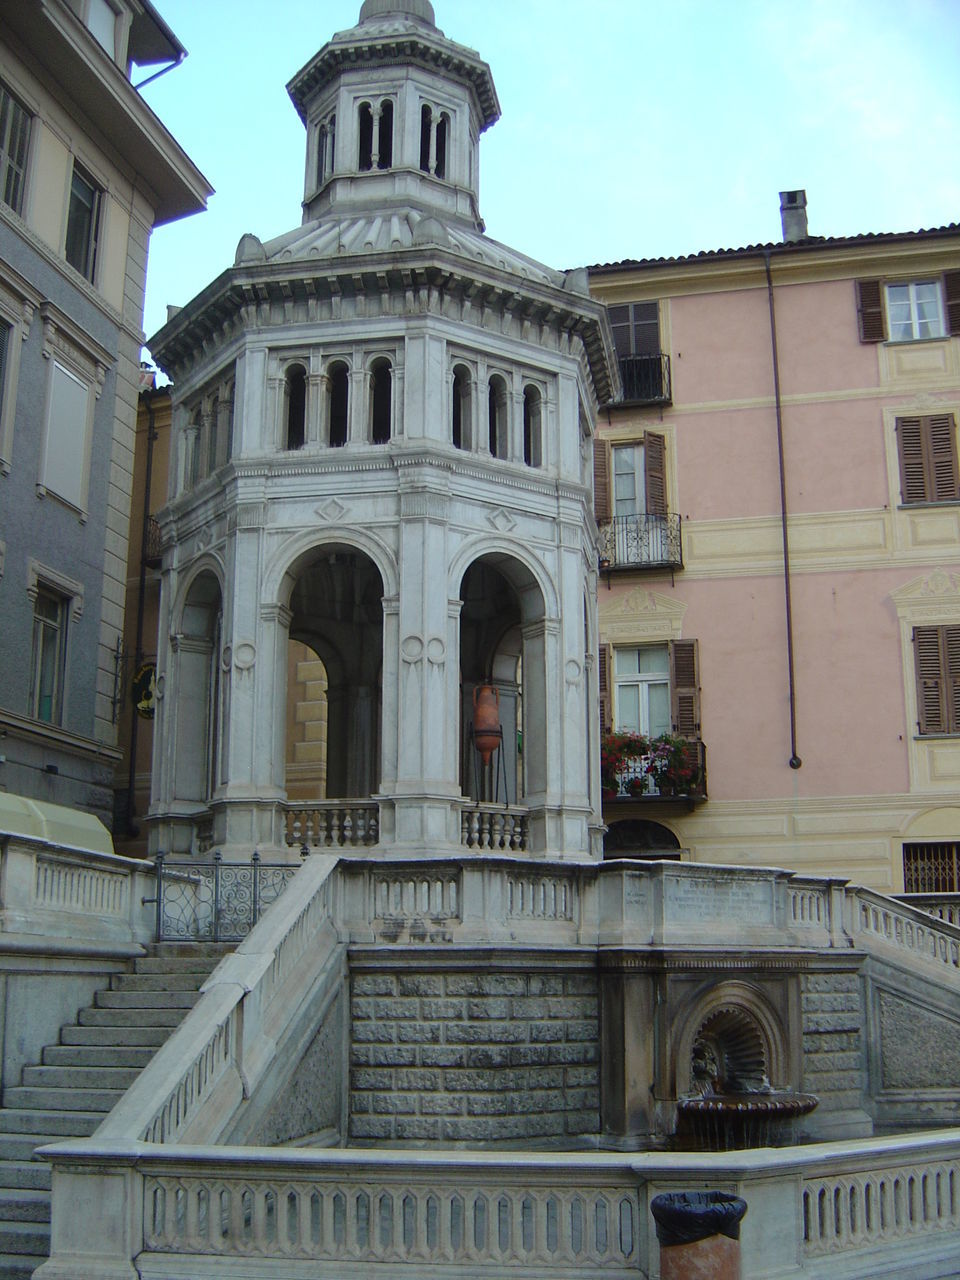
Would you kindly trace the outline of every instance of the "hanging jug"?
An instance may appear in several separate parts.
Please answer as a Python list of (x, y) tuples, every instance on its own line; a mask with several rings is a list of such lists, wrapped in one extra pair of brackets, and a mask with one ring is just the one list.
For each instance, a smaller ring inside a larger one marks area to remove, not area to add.
[(499, 692), (496, 687), (485, 685), (474, 687), (473, 696), (473, 724), (474, 744), (481, 757), (484, 766), (488, 766), (492, 752), (501, 744), (502, 738), (499, 713)]

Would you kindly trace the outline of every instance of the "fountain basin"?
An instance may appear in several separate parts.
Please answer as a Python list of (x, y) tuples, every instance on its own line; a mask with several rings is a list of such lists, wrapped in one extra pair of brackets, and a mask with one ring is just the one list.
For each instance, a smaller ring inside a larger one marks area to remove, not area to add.
[(795, 1143), (796, 1122), (814, 1110), (819, 1100), (815, 1095), (799, 1093), (789, 1090), (774, 1090), (768, 1092), (750, 1091), (681, 1098), (678, 1103), (678, 1145), (698, 1150), (717, 1151), (788, 1145)]

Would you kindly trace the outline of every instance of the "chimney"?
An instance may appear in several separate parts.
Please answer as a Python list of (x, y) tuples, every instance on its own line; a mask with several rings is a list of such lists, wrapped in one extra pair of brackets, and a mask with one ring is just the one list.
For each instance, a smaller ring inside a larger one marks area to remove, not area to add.
[(804, 240), (808, 237), (806, 206), (806, 194), (804, 189), (780, 192), (780, 204), (783, 238), (784, 243), (792, 243)]

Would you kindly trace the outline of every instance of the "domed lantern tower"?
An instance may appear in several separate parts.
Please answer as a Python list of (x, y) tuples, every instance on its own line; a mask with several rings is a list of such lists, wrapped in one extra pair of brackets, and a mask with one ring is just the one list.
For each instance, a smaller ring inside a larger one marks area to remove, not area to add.
[[(219, 847), (227, 859), (302, 847), (447, 855), (454, 849), (571, 858), (598, 856), (599, 803), (592, 441), (597, 406), (612, 396), (615, 362), (604, 310), (587, 295), (585, 272), (557, 273), (485, 237), (478, 204), (479, 136), (500, 114), (489, 66), (437, 29), (429, 0), (365, 0), (357, 27), (336, 34), (287, 86), (308, 133), (302, 225), (268, 243), (244, 235), (232, 266), (170, 320), (152, 342), (153, 355), (174, 380), (174, 445), (169, 502), (162, 515), (164, 549), (152, 807), (152, 845), (166, 853)], [(502, 734), (486, 766), (471, 733), (476, 688), (493, 688)], [(312, 733), (300, 745), (325, 757), (325, 774), (311, 790), (294, 779), (290, 743), (306, 722)], [(290, 646), (307, 646), (309, 675), (299, 688)]]

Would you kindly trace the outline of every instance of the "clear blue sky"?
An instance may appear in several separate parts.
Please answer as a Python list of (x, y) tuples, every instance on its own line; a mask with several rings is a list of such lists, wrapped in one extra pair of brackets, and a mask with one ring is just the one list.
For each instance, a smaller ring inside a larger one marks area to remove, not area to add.
[[(812, 235), (911, 230), (960, 220), (960, 0), (557, 0), (434, 0), (438, 25), (449, 37), (478, 50), (491, 66), (504, 115), (481, 139), (481, 206), (489, 234), (557, 268), (780, 239), (778, 190), (806, 187)], [(145, 327), (148, 336), (164, 323), (167, 303), (184, 304), (233, 261), (236, 244), (246, 230), (266, 239), (300, 224), (305, 134), (283, 86), (334, 32), (355, 25), (362, 0), (158, 0), (158, 8), (190, 53), (185, 63), (143, 90), (143, 95), (217, 190), (206, 213), (158, 230), (151, 240)]]

